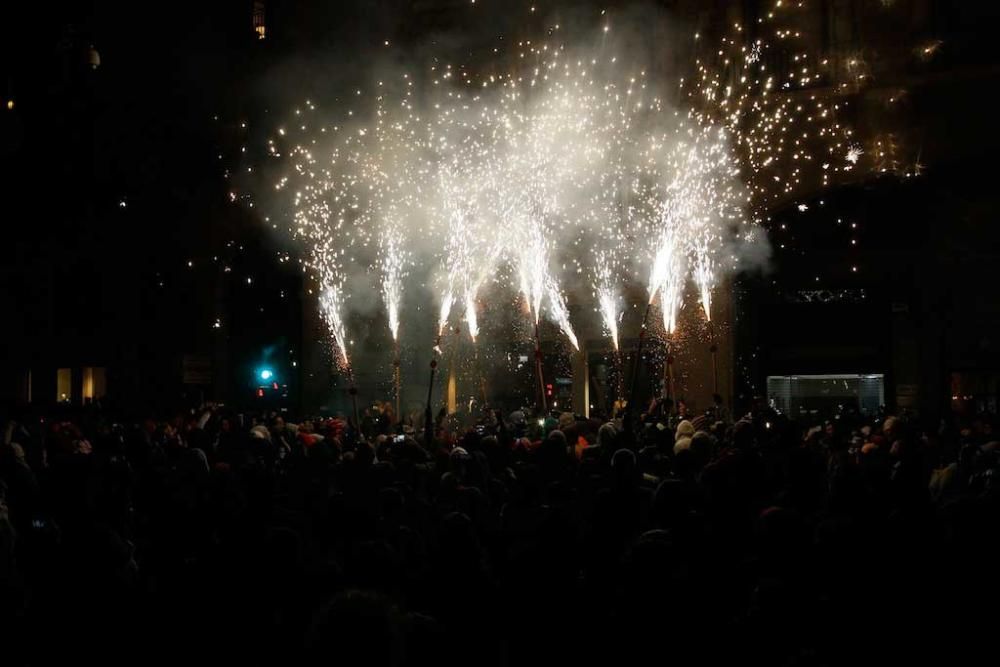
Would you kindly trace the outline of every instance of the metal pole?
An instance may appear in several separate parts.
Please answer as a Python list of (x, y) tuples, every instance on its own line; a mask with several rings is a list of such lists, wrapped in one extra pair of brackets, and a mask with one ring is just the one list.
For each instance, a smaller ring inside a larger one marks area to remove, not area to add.
[(715, 335), (715, 328), (713, 323), (709, 320), (710, 336), (711, 341), (710, 351), (712, 358), (713, 382), (713, 393), (718, 394), (718, 370), (717, 357), (718, 347)]
[(358, 433), (360, 436), (360, 423), (357, 399), (358, 390), (352, 380), (348, 390), (352, 401), (355, 424)]
[(395, 343), (394, 375), (396, 416), (397, 424), (401, 425), (401, 371), (400, 346), (398, 340)]
[(677, 404), (675, 382), (674, 363), (674, 359), (672, 355), (672, 342), (668, 337), (667, 354), (667, 364), (669, 383), (670, 398), (673, 404), (672, 408), (673, 412), (677, 410)]
[(616, 391), (615, 402), (620, 404), (625, 397), (624, 394), (624, 355), (620, 348), (615, 352), (615, 357), (617, 364)]
[(358, 434), (361, 435), (360, 425), (359, 410), (358, 412), (357, 397), (358, 391), (353, 373), (353, 368), (348, 362), (347, 371), (349, 382), (348, 392), (351, 397), (352, 402), (355, 426)]
[(668, 399), (672, 399), (672, 395), (670, 390), (669, 381), (670, 374), (669, 370), (670, 364), (670, 351), (671, 347), (670, 342), (670, 334), (667, 333), (665, 352), (662, 378), (663, 386), (663, 398)]
[(717, 345), (713, 344), (711, 348), (712, 357), (713, 377), (713, 393), (718, 394), (719, 390), (718, 381), (718, 376), (717, 353), (718, 350)]
[(718, 348), (714, 323), (707, 308), (705, 312), (708, 324), (711, 344), (709, 349), (712, 357), (713, 385), (713, 393), (718, 394), (718, 371), (717, 356)]
[(473, 339), (475, 363), (483, 400), (483, 408), (485, 409), (487, 402), (487, 391), (485, 377), (482, 371), (482, 368), (479, 357), (478, 343)]
[(640, 332), (639, 342), (635, 360), (633, 366), (633, 373), (630, 394), (625, 407), (624, 421), (623, 425), (626, 433), (632, 434), (633, 430), (631, 419), (636, 393), (639, 368), (641, 361), (644, 342), (646, 335), (647, 324), (652, 302), (649, 302), (645, 311)]
[(536, 369), (536, 373), (539, 383), (539, 405), (544, 416), (547, 412), (547, 402), (545, 392), (545, 385), (543, 373), (542, 355), (540, 333), (538, 321), (536, 319), (535, 324), (535, 329), (536, 347), (535, 351)]
[(433, 442), (434, 428), (432, 421), (433, 417), (431, 404), (435, 373), (438, 363), (436, 359), (432, 359), (430, 363), (430, 376), (427, 395), (427, 399), (425, 411), (425, 445), (429, 446)]

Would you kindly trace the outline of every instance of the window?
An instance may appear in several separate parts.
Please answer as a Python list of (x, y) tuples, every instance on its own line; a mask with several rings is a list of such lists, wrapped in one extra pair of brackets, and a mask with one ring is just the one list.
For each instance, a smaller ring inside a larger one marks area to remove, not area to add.
[(265, 7), (263, 1), (258, 0), (253, 3), (253, 12), (252, 16), (253, 28), (256, 33), (259, 40), (263, 40), (266, 36), (265, 13)]
[(56, 401), (60, 403), (68, 403), (72, 402), (72, 368), (61, 368), (57, 370), (56, 387)]
[(1000, 372), (978, 370), (976, 371), (960, 371), (951, 373), (951, 404), (953, 411), (963, 414), (973, 415), (984, 412), (996, 413), (1000, 404)]
[(85, 403), (103, 398), (106, 394), (106, 372), (104, 367), (84, 367), (82, 375), (82, 397)]
[(776, 410), (793, 418), (826, 418), (847, 412), (854, 412), (873, 417), (884, 403), (884, 376), (880, 374), (846, 374), (842, 375), (820, 375), (768, 376), (767, 381), (768, 403)]

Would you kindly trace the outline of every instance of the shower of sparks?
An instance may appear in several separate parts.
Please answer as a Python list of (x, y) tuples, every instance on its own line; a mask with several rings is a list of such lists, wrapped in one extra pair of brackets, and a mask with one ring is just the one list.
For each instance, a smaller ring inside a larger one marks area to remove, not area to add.
[(465, 315), (470, 335), (474, 342), (479, 335), (478, 315), (476, 309), (476, 302), (473, 294), (471, 292), (466, 294), (465, 307)]
[[(650, 304), (659, 294), (665, 332), (675, 332), (688, 283), (693, 282), (707, 319), (718, 280), (737, 268), (739, 245), (756, 239), (774, 207), (787, 203), (797, 190), (823, 188), (852, 171), (864, 154), (851, 128), (839, 119), (866, 71), (859, 58), (840, 73), (825, 60), (813, 61), (797, 46), (798, 32), (780, 28), (771, 14), (765, 22), (774, 37), (750, 39), (739, 25), (696, 62), (669, 106), (652, 91), (645, 72), (607, 43), (611, 22), (602, 14), (599, 47), (591, 52), (562, 43), (558, 25), (548, 30), (548, 41), (504, 43), (499, 67), (485, 67), (486, 75), (433, 60), (417, 96), (414, 77), (404, 72), (354, 95), (342, 123), (323, 123), (312, 102), (295, 111), (293, 124), (268, 141), (268, 154), (290, 165), (275, 187), (293, 192), (293, 234), (306, 243), (302, 267), (321, 282), (320, 307), (346, 368), (344, 313), (353, 281), (378, 278), (391, 337), (398, 342), (405, 295), (412, 300), (419, 291), (407, 287), (411, 270), (426, 269), (436, 295), (439, 339), (458, 308), (474, 341), (480, 334), (481, 293), (491, 283), (521, 296), (531, 323), (551, 320), (574, 348), (580, 349), (568, 304), (585, 299), (586, 283), (615, 350), (627, 287), (646, 276)], [(890, 135), (872, 146), (872, 171), (895, 168), (898, 145)]]
[(613, 273), (613, 256), (603, 250), (599, 250), (596, 257), (596, 269), (597, 283), (594, 290), (597, 295), (599, 309), (604, 327), (611, 341), (615, 351), (619, 350), (618, 322), (622, 311), (620, 304), (620, 299)]
[(448, 321), (451, 309), (455, 302), (455, 298), (450, 290), (442, 294), (438, 324), (438, 337), (442, 336)]
[(552, 319), (558, 325), (560, 329), (567, 338), (575, 350), (580, 350), (579, 342), (570, 322), (569, 315), (564, 296), (559, 290), (558, 286), (552, 281), (548, 286), (547, 292), (549, 301), (549, 307)]
[(346, 345), (345, 330), (342, 314), (342, 294), (340, 285), (326, 285), (320, 294), (320, 312), (329, 329), (335, 345), (337, 364), (341, 369), (346, 371), (350, 368)]
[(399, 327), (399, 316), (405, 273), (406, 251), (401, 248), (400, 239), (395, 235), (380, 237), (382, 276), (381, 281), (383, 298), (386, 306), (388, 317), (388, 324), (394, 341), (398, 341)]
[(681, 304), (684, 281), (686, 260), (678, 238), (676, 227), (667, 219), (658, 241), (652, 264), (648, 286), (649, 303), (652, 304), (657, 294), (660, 294), (662, 313), (665, 333), (671, 334), (676, 330), (677, 317)]
[(696, 256), (695, 273), (694, 277), (700, 293), (700, 300), (707, 320), (711, 320), (711, 305), (712, 293), (715, 281), (715, 274), (712, 257), (711, 253), (706, 250), (701, 250)]
[[(495, 268), (502, 247), (495, 234), (490, 232), (479, 200), (483, 195), (481, 184), (487, 182), (489, 175), (482, 170), (489, 161), (474, 159), (483, 149), (476, 133), (483, 128), (466, 123), (459, 126), (464, 134), (461, 138), (445, 145), (459, 146), (453, 156), (440, 166), (438, 183), (441, 203), (438, 215), (442, 218), (446, 236), (442, 261), (444, 273), (438, 331), (440, 335), (446, 326), (453, 306), (459, 301), (462, 305), (470, 336), (474, 340), (479, 334), (476, 300), (478, 293)], [(443, 138), (447, 141), (450, 134), (455, 134), (457, 125), (452, 117), (446, 116), (441, 124)]]
[(673, 139), (673, 148), (668, 154), (669, 179), (655, 198), (657, 212), (651, 232), (655, 241), (647, 289), (651, 304), (659, 291), (665, 331), (669, 334), (675, 331), (688, 266), (693, 267), (693, 277), (698, 289), (706, 317), (710, 317), (711, 294), (715, 285), (717, 255), (726, 238), (728, 227), (745, 225), (745, 198), (739, 185), (736, 158), (726, 129), (706, 124), (701, 117), (691, 113), (687, 127), (679, 128)]

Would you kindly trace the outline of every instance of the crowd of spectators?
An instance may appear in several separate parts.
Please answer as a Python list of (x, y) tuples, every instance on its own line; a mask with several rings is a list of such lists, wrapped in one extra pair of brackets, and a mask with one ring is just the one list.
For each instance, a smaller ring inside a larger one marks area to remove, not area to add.
[(417, 420), (396, 420), (389, 405), (373, 405), (360, 418), (290, 419), (288, 414), (238, 415), (213, 406), (164, 419), (124, 422), (93, 407), (70, 414), (18, 415), (5, 422), (0, 459), (0, 658), (4, 665), (93, 664), (214, 664), (523, 665), (740, 663), (790, 665), (965, 661), (993, 647), (1000, 519), (1000, 458), (991, 417), (929, 426), (906, 416), (797, 424), (766, 408), (732, 420), (718, 411), (689, 419), (670, 405), (653, 403), (629, 429), (621, 421), (489, 410), (473, 419), (440, 414), (428, 430)]

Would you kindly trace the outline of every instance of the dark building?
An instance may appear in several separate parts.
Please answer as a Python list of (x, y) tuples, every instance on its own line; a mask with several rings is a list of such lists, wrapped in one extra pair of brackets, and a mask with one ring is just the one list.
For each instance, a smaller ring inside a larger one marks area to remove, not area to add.
[(774, 406), (791, 413), (831, 416), (842, 410), (906, 409), (932, 419), (954, 411), (996, 410), (1000, 357), (995, 335), (1000, 317), (992, 276), (1000, 245), (995, 225), (996, 198), (987, 181), (997, 144), (993, 117), (982, 91), (992, 89), (1000, 73), (996, 53), (980, 26), (996, 22), (998, 9), (987, 3), (910, 2), (887, 5), (825, 2), (831, 20), (820, 44), (843, 49), (843, 59), (866, 75), (854, 94), (858, 126), (870, 128), (862, 149), (882, 163), (866, 177), (821, 193), (805, 194), (775, 211), (768, 231), (774, 251), (772, 273), (762, 278), (741, 279), (737, 285), (737, 394), (747, 406), (752, 396), (766, 396)]
[[(100, 399), (123, 406), (172, 408), (210, 398), (227, 399), (240, 385), (235, 371), (250, 360), (247, 350), (282, 340), (268, 326), (268, 315), (281, 322), (282, 336), (297, 336), (296, 318), (279, 313), (283, 293), (297, 298), (299, 277), (275, 261), (275, 250), (255, 217), (229, 201), (221, 153), (230, 138), (219, 119), (248, 62), (253, 62), (258, 34), (249, 3), (182, 3), (170, 3), (168, 14), (152, 13), (146, 6), (97, 3), (18, 4), (7, 11), (13, 29), (4, 41), (2, 135), (6, 257), (0, 266), (6, 308), (0, 393), (6, 403), (81, 403)], [(252, 324), (247, 323), (251, 306), (256, 312)]]

